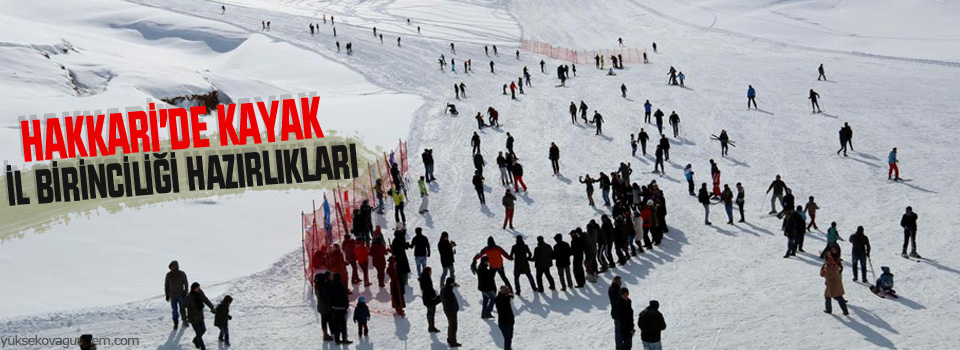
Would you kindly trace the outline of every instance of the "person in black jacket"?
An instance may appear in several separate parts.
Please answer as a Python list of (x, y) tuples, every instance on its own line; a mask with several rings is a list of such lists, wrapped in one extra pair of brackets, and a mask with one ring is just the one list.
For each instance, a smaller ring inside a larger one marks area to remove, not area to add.
[(368, 325), (367, 325), (370, 319), (370, 313), (369, 308), (366, 303), (365, 297), (361, 295), (358, 299), (358, 301), (354, 311), (353, 321), (358, 324), (358, 338), (365, 336), (369, 337), (368, 334), (369, 332)]
[(428, 266), (423, 269), (424, 270), (419, 278), (422, 301), (427, 310), (428, 332), (433, 333), (437, 333), (441, 331), (435, 327), (435, 317), (436, 305), (442, 302), (434, 287), (431, 275), (433, 270)]
[(554, 236), (556, 242), (553, 248), (553, 255), (558, 272), (558, 277), (561, 283), (561, 291), (566, 291), (567, 286), (573, 287), (573, 285), (570, 268), (570, 263), (571, 249), (568, 243), (564, 242), (562, 239), (562, 235), (558, 233)]
[(910, 256), (918, 258), (922, 258), (917, 252), (916, 245), (917, 223), (918, 215), (913, 211), (912, 207), (908, 206), (904, 215), (902, 216), (900, 224), (904, 231), (904, 238), (901, 256), (907, 257), (907, 251), (908, 243), (912, 244)]
[(220, 331), (218, 338), (219, 342), (226, 346), (230, 346), (228, 323), (232, 318), (229, 314), (229, 308), (233, 299), (229, 294), (223, 298), (220, 304), (218, 304), (215, 311), (214, 326), (218, 327)]
[(578, 228), (570, 232), (571, 238), (571, 251), (573, 255), (573, 265), (572, 265), (574, 281), (576, 282), (575, 287), (578, 288), (582, 288), (585, 283), (585, 276), (584, 259), (586, 248), (586, 241), (582, 233), (582, 229), (578, 227)]
[(512, 344), (514, 325), (515, 321), (514, 312), (511, 304), (511, 300), (514, 296), (509, 287), (504, 285), (500, 287), (500, 290), (496, 297), (494, 302), (498, 313), (498, 324), (504, 339), (504, 350), (512, 350)]
[(484, 186), (483, 182), (484, 178), (478, 169), (473, 177), (472, 182), (479, 198), (481, 205), (485, 205)]
[(333, 281), (327, 285), (331, 309), (331, 325), (333, 325), (333, 337), (336, 344), (348, 344), (352, 343), (347, 336), (347, 314), (349, 302), (345, 285), (344, 286), (343, 276), (335, 273), (333, 276)]
[(661, 332), (667, 328), (662, 314), (658, 311), (660, 303), (656, 300), (651, 300), (649, 304), (639, 315), (637, 323), (641, 333), (641, 339), (644, 349), (661, 349)]
[(405, 239), (406, 229), (397, 229), (394, 233), (395, 236), (391, 243), (390, 248), (396, 264), (396, 273), (400, 281), (400, 286), (405, 287), (407, 286), (408, 277), (410, 272), (409, 261), (406, 251), (407, 249), (412, 247)]
[(620, 293), (622, 282), (620, 276), (615, 276), (608, 290), (608, 297), (611, 307), (611, 317), (614, 321), (615, 325), (614, 335), (615, 333), (615, 344), (617, 349), (621, 349), (623, 344), (621, 322), (619, 315), (620, 305), (622, 300)]
[(457, 316), (460, 309), (460, 305), (456, 294), (454, 290), (456, 284), (453, 278), (447, 278), (444, 286), (441, 292), (441, 300), (444, 313), (448, 321), (447, 344), (451, 347), (458, 347), (462, 345), (457, 340), (458, 320)]
[(622, 341), (620, 349), (625, 350), (631, 350), (633, 336), (636, 330), (633, 318), (633, 313), (632, 302), (629, 296), (629, 292), (627, 288), (621, 288), (620, 295), (621, 298), (618, 313)]
[(706, 183), (702, 183), (701, 187), (698, 194), (698, 201), (703, 205), (705, 212), (705, 225), (713, 225), (709, 220), (709, 216), (710, 196), (708, 192)]
[(606, 214), (601, 216), (601, 233), (604, 240), (604, 244), (602, 248), (602, 253), (605, 257), (607, 263), (608, 265), (603, 269), (610, 268), (615, 268), (616, 264), (613, 258), (612, 250), (616, 242), (613, 223)]
[(425, 170), (425, 181), (429, 183), (435, 180), (434, 173), (434, 160), (433, 156), (432, 149), (425, 149), (422, 154), (422, 160), (424, 164)]
[(537, 279), (537, 289), (540, 293), (544, 292), (543, 277), (545, 275), (549, 283), (549, 290), (555, 290), (555, 284), (550, 269), (553, 264), (553, 252), (551, 246), (547, 244), (542, 236), (537, 237), (538, 244), (534, 251), (533, 260), (535, 264)]
[(194, 282), (190, 288), (190, 292), (186, 297), (186, 302), (187, 320), (191, 325), (196, 334), (193, 340), (194, 345), (202, 350), (206, 350), (202, 337), (206, 330), (203, 313), (203, 309), (204, 305), (208, 306), (211, 311), (215, 313), (215, 308), (200, 288), (200, 283)]
[(441, 234), (440, 240), (438, 244), (438, 251), (440, 258), (442, 269), (442, 273), (440, 277), (440, 281), (445, 281), (447, 277), (448, 271), (450, 277), (455, 279), (455, 271), (454, 267), (455, 257), (454, 259), (456, 242), (450, 240), (448, 232), (444, 231)]
[(560, 150), (554, 142), (551, 142), (551, 145), (549, 149), (549, 154), (548, 158), (550, 159), (552, 165), (553, 171), (553, 175), (558, 175), (560, 167), (559, 164)]
[(529, 262), (533, 260), (533, 255), (528, 247), (523, 240), (522, 236), (518, 235), (516, 237), (516, 242), (512, 247), (510, 251), (510, 257), (514, 262), (514, 273), (516, 290), (516, 294), (519, 295), (521, 290), (519, 281), (521, 276), (526, 275), (530, 284), (534, 291), (538, 290), (537, 284), (534, 281), (530, 268)]
[(481, 311), (481, 318), (487, 319), (489, 318), (493, 318), (492, 313), (494, 306), (494, 300), (497, 290), (496, 281), (495, 283), (496, 272), (490, 268), (488, 257), (484, 256), (480, 260), (479, 266), (476, 271), (478, 282), (478, 291), (480, 291), (482, 296)]
[(314, 282), (314, 292), (317, 299), (317, 310), (320, 315), (321, 324), (324, 341), (332, 341), (333, 339), (328, 330), (330, 327), (330, 317), (331, 313), (329, 297), (327, 294), (327, 284), (331, 278), (329, 270), (324, 272), (316, 274)]
[(854, 277), (853, 280), (858, 282), (857, 265), (859, 261), (861, 269), (861, 274), (863, 278), (862, 282), (867, 283), (866, 268), (866, 260), (869, 258), (871, 249), (868, 237), (864, 234), (864, 230), (863, 226), (858, 226), (856, 232), (848, 238), (852, 246), (852, 259), (851, 264)]
[(411, 245), (414, 250), (415, 262), (418, 275), (418, 279), (421, 276), (422, 268), (427, 266), (427, 258), (431, 255), (429, 241), (422, 233), (422, 228), (418, 226), (415, 230), (415, 236), (411, 241)]

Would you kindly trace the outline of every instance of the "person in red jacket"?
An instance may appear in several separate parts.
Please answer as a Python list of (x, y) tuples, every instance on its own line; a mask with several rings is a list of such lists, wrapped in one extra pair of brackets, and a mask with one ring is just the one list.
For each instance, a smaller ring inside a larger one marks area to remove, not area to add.
[(371, 256), (373, 265), (377, 272), (377, 279), (380, 288), (384, 287), (384, 274), (386, 266), (386, 253), (387, 249), (385, 244), (381, 235), (374, 239), (370, 249), (370, 256)]
[(403, 287), (397, 273), (397, 268), (393, 255), (388, 258), (387, 274), (390, 276), (390, 293), (392, 306), (400, 317), (404, 317), (405, 300), (403, 294)]
[[(345, 259), (346, 264), (349, 265), (352, 271), (352, 277), (351, 282), (354, 284), (358, 284), (360, 281), (358, 268), (356, 256), (354, 250), (356, 245), (356, 241), (351, 238), (351, 235), (347, 234), (344, 238), (343, 245), (343, 251)], [(343, 274), (344, 278), (344, 282), (346, 283), (347, 276)]]
[(361, 241), (357, 241), (353, 250), (357, 261), (357, 263), (363, 274), (364, 286), (370, 286), (371, 284), (369, 280), (368, 269), (368, 265), (369, 252), (366, 243)]
[(474, 272), (476, 269), (476, 262), (482, 257), (486, 256), (491, 269), (497, 272), (506, 286), (511, 287), (511, 291), (513, 289), (508, 279), (505, 274), (503, 259), (512, 260), (509, 253), (496, 244), (492, 236), (489, 236), (487, 241), (488, 245), (481, 250), (473, 259), (473, 263), (471, 268)]
[[(329, 271), (333, 274), (340, 274), (340, 276), (346, 276), (347, 272), (346, 265), (343, 254), (338, 244), (334, 244), (328, 254), (327, 259), (327, 267)], [(345, 284), (345, 288), (347, 288), (349, 294), (349, 289)]]
[(641, 207), (640, 214), (643, 221), (642, 228), (643, 232), (642, 232), (644, 248), (647, 249), (651, 249), (652, 246), (649, 234), (650, 230), (652, 226), (652, 215), (653, 201), (649, 200)]

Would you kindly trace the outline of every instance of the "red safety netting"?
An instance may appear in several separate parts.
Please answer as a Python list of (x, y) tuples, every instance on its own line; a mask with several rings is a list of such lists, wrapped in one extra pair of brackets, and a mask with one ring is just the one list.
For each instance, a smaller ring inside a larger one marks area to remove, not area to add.
[(554, 46), (545, 42), (535, 40), (521, 39), (520, 49), (530, 52), (550, 57), (559, 60), (582, 64), (589, 64), (594, 62), (594, 58), (599, 55), (605, 57), (608, 61), (610, 56), (617, 55), (621, 57), (624, 64), (635, 63), (643, 63), (643, 58), (644, 50), (636, 48), (626, 48), (624, 47), (612, 49), (584, 50), (577, 50)]
[(315, 201), (311, 211), (301, 213), (302, 229), (302, 254), (305, 278), (313, 284), (313, 276), (319, 271), (325, 270), (326, 254), (329, 246), (339, 242), (350, 232), (351, 216), (354, 209), (358, 209), (366, 199), (372, 207), (377, 205), (375, 185), (377, 178), (382, 182), (385, 202), (389, 201), (388, 190), (395, 187), (391, 171), (392, 163), (397, 162), (400, 181), (406, 182), (405, 177), (409, 168), (406, 142), (400, 141), (395, 149), (378, 157), (376, 163), (368, 163), (366, 170), (347, 185), (339, 185), (325, 193), (319, 204)]

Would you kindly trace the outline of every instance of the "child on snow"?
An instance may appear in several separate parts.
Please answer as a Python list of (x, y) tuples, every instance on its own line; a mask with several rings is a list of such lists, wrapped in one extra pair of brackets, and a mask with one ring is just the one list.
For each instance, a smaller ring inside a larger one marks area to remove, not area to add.
[(232, 302), (232, 297), (228, 294), (215, 309), (214, 325), (219, 328), (220, 332), (217, 340), (226, 346), (230, 346), (228, 326), (228, 322), (233, 318), (229, 314), (229, 308)]
[(368, 331), (367, 323), (370, 318), (370, 312), (365, 300), (365, 296), (360, 296), (354, 311), (354, 316), (353, 318), (354, 322), (358, 324), (358, 337), (368, 336)]
[(883, 297), (889, 295), (897, 298), (896, 292), (892, 289), (894, 285), (893, 275), (890, 271), (889, 267), (885, 266), (882, 266), (881, 269), (883, 272), (880, 277), (876, 281), (876, 285), (871, 287), (871, 290), (875, 292), (878, 296)]

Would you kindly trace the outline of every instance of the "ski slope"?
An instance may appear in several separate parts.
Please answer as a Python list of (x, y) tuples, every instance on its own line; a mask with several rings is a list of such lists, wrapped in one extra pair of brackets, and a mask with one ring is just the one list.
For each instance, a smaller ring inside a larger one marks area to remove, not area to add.
[[(408, 227), (423, 227), (433, 245), (444, 230), (458, 243), (457, 267), (462, 305), (460, 339), (466, 349), (490, 349), (503, 344), (495, 322), (481, 320), (475, 276), (469, 273), (469, 258), (492, 236), (507, 249), (518, 233), (531, 245), (539, 234), (549, 239), (599, 217), (603, 211), (589, 207), (577, 176), (613, 171), (621, 161), (633, 164), (632, 181), (643, 184), (655, 179), (665, 191), (670, 229), (662, 245), (578, 291), (532, 294), (524, 281), (522, 295), (514, 300), (517, 319), (514, 343), (517, 348), (612, 348), (613, 334), (605, 291), (614, 273), (623, 277), (637, 312), (651, 299), (659, 299), (668, 327), (662, 338), (667, 349), (744, 348), (951, 349), (957, 341), (960, 259), (954, 254), (960, 241), (949, 229), (960, 223), (953, 212), (960, 204), (949, 192), (958, 159), (955, 118), (958, 68), (937, 56), (896, 55), (910, 60), (850, 54), (860, 48), (843, 46), (809, 49), (803, 41), (754, 40), (739, 33), (687, 25), (638, 3), (543, 1), (449, 1), (435, 6), (425, 1), (285, 2), (247, 0), (231, 2), (136, 0), (130, 3), (97, 0), (129, 11), (154, 11), (205, 27), (228, 26), (248, 43), (258, 36), (314, 54), (311, 61), (292, 60), (263, 67), (266, 80), (270, 67), (293, 66), (303, 70), (321, 60), (341, 63), (389, 96), (397, 91), (417, 96), (415, 111), (385, 100), (375, 102), (385, 116), (413, 116), (406, 130), (414, 176), (423, 172), (417, 155), (425, 148), (435, 149), (437, 182), (431, 185), (430, 215), (420, 216), (408, 209)], [(298, 228), (290, 215), (309, 206), (307, 196), (278, 194), (273, 198), (238, 198), (236, 208), (254, 205), (301, 208), (266, 214), (277, 219), (268, 237), (247, 226), (255, 221), (233, 213), (223, 222), (244, 234), (233, 238), (236, 249), (187, 252), (161, 247), (143, 262), (131, 254), (106, 252), (133, 248), (133, 243), (101, 248), (112, 260), (90, 259), (101, 265), (136, 262), (146, 269), (135, 271), (106, 271), (89, 289), (142, 284), (137, 295), (122, 294), (52, 307), (27, 302), (81, 291), (62, 282), (88, 272), (83, 265), (61, 266), (64, 276), (50, 275), (46, 266), (30, 263), (28, 252), (48, 237), (83, 237), (97, 243), (108, 237), (92, 234), (113, 224), (126, 213), (91, 219), (91, 223), (0, 244), (0, 308), (11, 317), (0, 319), (0, 335), (74, 336), (83, 332), (103, 336), (141, 336), (141, 348), (188, 349), (192, 331), (169, 332), (169, 307), (159, 294), (165, 260), (178, 259), (190, 278), (204, 284), (215, 303), (225, 294), (233, 295), (232, 349), (311, 349), (335, 347), (320, 342), (318, 317), (301, 277), (300, 251), (293, 251)], [(902, 299), (882, 300), (851, 280), (848, 263), (844, 276), (851, 316), (823, 315), (823, 284), (815, 254), (824, 244), (823, 231), (807, 234), (806, 254), (783, 260), (785, 242), (776, 219), (764, 215), (770, 208), (763, 192), (776, 174), (781, 174), (800, 202), (813, 195), (822, 209), (817, 218), (822, 231), (835, 220), (844, 239), (861, 224), (873, 243), (873, 267), (891, 266)], [(510, 131), (530, 189), (518, 197), (514, 231), (500, 230), (503, 215), (496, 169), (486, 168), (488, 206), (479, 206), (470, 181), (473, 170), (468, 140), (477, 126), (472, 116), (492, 105), (499, 110), (503, 128), (481, 130), (483, 156), (491, 165)], [(555, 61), (523, 52), (514, 59), (515, 41), (521, 37), (573, 48), (614, 48), (620, 36), (628, 46), (645, 47), (655, 40), (660, 49), (648, 65), (629, 65), (612, 77), (585, 65), (565, 87), (555, 87)], [(428, 335), (418, 288), (408, 290), (406, 319), (390, 316), (388, 294), (375, 287), (353, 293), (367, 296), (374, 313), (370, 339), (350, 346), (360, 349), (445, 349), (444, 336)], [(747, 223), (728, 227), (719, 205), (711, 208), (712, 227), (702, 225), (702, 206), (687, 194), (681, 168), (693, 163), (696, 183), (708, 182), (709, 159), (717, 160), (725, 183), (742, 182), (747, 192)], [(630, 157), (629, 134), (656, 128), (642, 121), (642, 103), (647, 99), (668, 114), (675, 110), (681, 117), (680, 139), (672, 139), (671, 158), (664, 177), (651, 175), (652, 157)], [(919, 213), (919, 253), (936, 260), (916, 262), (898, 257), (902, 233), (897, 223), (907, 204)], [(604, 136), (594, 136), (593, 127), (569, 123), (568, 103), (582, 100), (605, 116)], [(533, 83), (516, 102), (501, 94), (501, 85), (517, 79), (526, 65), (533, 75)], [(837, 131), (846, 121), (853, 127), (855, 151), (848, 157), (836, 156)], [(898, 146), (902, 176), (911, 182), (886, 182), (886, 153)], [(324, 13), (337, 16), (338, 39), (321, 23), (322, 34), (311, 37), (306, 26)], [(723, 129), (738, 143), (724, 159), (710, 136)], [(551, 141), (561, 148), (561, 177), (551, 177), (547, 152)], [(687, 74), (686, 88), (664, 85), (670, 65)], [(497, 43), (496, 74), (489, 74), (483, 43)], [(744, 109), (747, 84), (756, 87), (760, 112)], [(810, 114), (807, 90), (819, 91), (824, 114)], [(457, 73), (440, 71), (436, 60), (441, 54), (457, 59)], [(336, 54), (334, 40), (354, 43), (355, 55)], [(454, 101), (451, 84), (465, 82), (468, 99)], [(200, 223), (220, 207), (201, 214), (169, 212)], [(31, 289), (11, 289), (7, 283), (38, 279)], [(824, 63), (830, 82), (816, 82), (816, 66)], [(456, 102), (460, 116), (444, 115), (442, 108), (447, 102)], [(245, 255), (241, 249), (267, 244), (279, 247)], [(188, 232), (201, 239), (215, 239), (212, 229)], [(383, 45), (370, 32), (373, 24), (386, 31)], [(461, 72), (463, 59), (473, 59), (474, 73)], [(930, 35), (932, 30), (911, 27), (903, 33)], [(890, 14), (899, 8), (885, 3), (874, 10)], [(259, 21), (272, 20), (272, 30), (261, 34)], [(422, 37), (405, 24), (405, 18), (422, 27)], [(209, 259), (184, 263), (184, 256), (205, 256)], [(619, 84), (628, 86), (628, 100), (620, 97)], [(840, 18), (854, 28), (857, 14)], [(546, 59), (547, 73), (539, 73), (539, 60)], [(233, 266), (227, 259), (244, 259), (244, 266)], [(450, 41), (457, 41), (457, 55), (449, 52)], [(255, 67), (247, 54), (235, 58)], [(763, 26), (752, 26), (754, 33), (768, 33)], [(10, 301), (22, 311), (8, 313)], [(392, 222), (390, 209), (380, 222)], [(944, 9), (943, 19), (957, 15)], [(15, 142), (1, 133), (5, 145)]]

